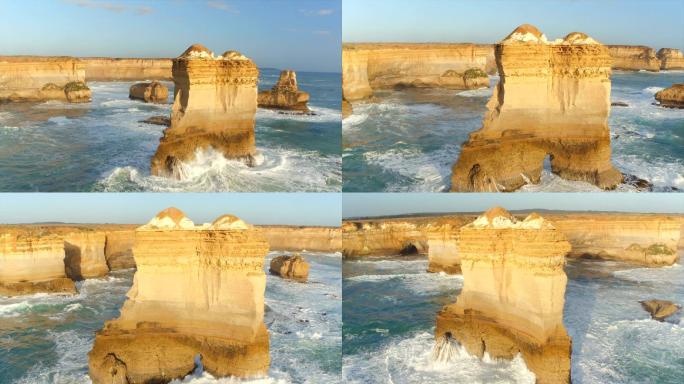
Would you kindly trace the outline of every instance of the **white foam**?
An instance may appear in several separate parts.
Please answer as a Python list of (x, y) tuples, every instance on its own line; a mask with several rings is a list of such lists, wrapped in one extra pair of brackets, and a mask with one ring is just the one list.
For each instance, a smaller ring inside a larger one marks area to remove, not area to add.
[(477, 89), (461, 91), (455, 94), (458, 96), (465, 97), (477, 97), (486, 98), (491, 97), (492, 93), (493, 93), (493, 89), (489, 87), (485, 87)]
[(22, 301), (14, 303), (6, 304), (0, 304), (0, 317), (16, 317), (20, 315), (25, 312), (27, 312), (34, 306), (27, 301)]
[(654, 95), (656, 93), (664, 89), (663, 87), (653, 86), (649, 86), (651, 87), (644, 88), (642, 91), (645, 93)]

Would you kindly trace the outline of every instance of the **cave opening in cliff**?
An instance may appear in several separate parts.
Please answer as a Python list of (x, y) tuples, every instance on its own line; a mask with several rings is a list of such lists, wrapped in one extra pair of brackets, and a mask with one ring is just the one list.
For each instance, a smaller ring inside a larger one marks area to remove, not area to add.
[(414, 244), (410, 243), (403, 247), (400, 252), (400, 255), (405, 256), (410, 255), (414, 255), (418, 254), (418, 250), (416, 246)]

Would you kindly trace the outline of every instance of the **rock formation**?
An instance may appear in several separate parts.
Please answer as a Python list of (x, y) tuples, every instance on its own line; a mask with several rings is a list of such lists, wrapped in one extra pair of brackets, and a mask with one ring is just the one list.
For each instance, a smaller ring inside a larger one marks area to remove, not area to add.
[(359, 257), (366, 256), (408, 254), (423, 254), (427, 252), (427, 240), (424, 234), (416, 224), (410, 222), (398, 220), (389, 220), (380, 223), (371, 221), (351, 222), (344, 223), (342, 227), (342, 252), (344, 257)]
[(670, 87), (657, 92), (655, 95), (655, 99), (658, 101), (660, 106), (672, 108), (684, 108), (684, 84), (675, 84)]
[(162, 84), (154, 80), (153, 82), (137, 83), (131, 86), (129, 90), (129, 99), (135, 99), (142, 100), (146, 102), (165, 104), (168, 100), (168, 88)]
[(649, 47), (643, 46), (615, 45), (607, 45), (612, 62), (611, 66), (613, 69), (634, 71), (643, 70), (658, 72), (661, 66), (661, 62), (656, 56), (655, 50)]
[(453, 338), (463, 345), (468, 352), (481, 358), (486, 351), (492, 358), (511, 359), (520, 353), (529, 369), (536, 375), (537, 383), (570, 383), (571, 340), (562, 324), (565, 288), (568, 279), (563, 270), (565, 255), (570, 249), (570, 245), (559, 231), (540, 216), (533, 213), (523, 221), (518, 221), (506, 211), (498, 207), (489, 210), (473, 222), (461, 228), (459, 232), (459, 242), (464, 280), (463, 288), (455, 303), (444, 307), (438, 314), (436, 322), (436, 339)]
[(656, 55), (661, 62), (661, 70), (684, 69), (684, 56), (681, 50), (672, 48), (661, 48)]
[(462, 223), (446, 223), (426, 231), (426, 235), (428, 246), (428, 272), (444, 272), (450, 274), (461, 274), (461, 263), (460, 254), (458, 250), (458, 231)]
[(165, 58), (161, 59), (139, 58), (115, 58), (93, 57), (81, 58), (85, 66), (85, 77), (87, 81), (119, 81), (154, 80), (172, 80), (172, 59)]
[(541, 32), (531, 25), (524, 25), (519, 27), (496, 46), (496, 60), (501, 78), (487, 106), (482, 128), (470, 134), (469, 140), (462, 145), (459, 159), (452, 169), (451, 190), (460, 192), (513, 191), (529, 182), (538, 184), (545, 159), (549, 155), (552, 171), (564, 179), (585, 181), (605, 189), (612, 189), (622, 181), (622, 174), (611, 165), (610, 131), (607, 124), (610, 107), (610, 59), (606, 48), (585, 34), (575, 32), (550, 43)]
[(494, 51), (492, 45), (454, 44), (387, 44), (363, 43), (361, 44), (344, 44), (342, 57), (343, 67), (343, 98), (350, 102), (370, 97), (375, 89), (391, 89), (397, 87), (435, 87), (455, 89), (469, 89), (489, 86), (489, 80), (485, 72), (492, 73), (496, 71), (494, 60)]
[(251, 60), (235, 51), (228, 51), (218, 57), (201, 45), (197, 44), (190, 47), (180, 56), (173, 60), (173, 75), (175, 87), (175, 93), (171, 116), (171, 126), (166, 129), (151, 163), (151, 173), (155, 175), (179, 178), (183, 177), (182, 162), (194, 159), (196, 151), (212, 148), (230, 159), (241, 159), (250, 165), (254, 163), (256, 152), (254, 130), (257, 105), (257, 89), (258, 69)]
[(293, 70), (282, 70), (278, 80), (273, 89), (264, 91), (258, 93), (258, 107), (277, 109), (292, 111), (302, 113), (309, 113), (310, 111), (307, 105), (309, 98), (309, 93), (298, 90), (296, 74)]
[(664, 300), (652, 300), (640, 301), (641, 307), (651, 315), (652, 319), (659, 321), (663, 321), (668, 317), (674, 314), (680, 310), (681, 306), (677, 305), (670, 301)]
[(269, 244), (271, 250), (287, 251), (340, 252), (342, 248), (342, 241), (341, 232), (339, 227), (315, 227), (295, 226), (273, 225), (258, 226), (263, 232)]
[(122, 230), (120, 231), (116, 231), (106, 232), (106, 241), (104, 250), (106, 262), (110, 271), (133, 268), (135, 267), (135, 261), (133, 255), (133, 248), (135, 237), (135, 230)]
[(346, 99), (342, 99), (342, 117), (343, 119), (349, 116), (353, 113), (353, 108), (350, 102), (349, 103)]
[(58, 100), (72, 102), (85, 102), (90, 101), (90, 91), (85, 84), (85, 66), (79, 59), (70, 57), (5, 56), (4, 56), (0, 56), (0, 103), (9, 102)]
[(269, 366), (269, 343), (268, 332), (263, 321), (264, 309), (265, 275), (263, 271), (264, 258), (268, 251), (268, 245), (261, 231), (230, 215), (221, 216), (211, 224), (196, 226), (180, 210), (169, 208), (159, 214), (148, 223), (137, 229), (133, 251), (137, 266), (133, 284), (118, 318), (107, 322), (102, 330), (97, 332), (93, 348), (89, 355), (89, 374), (94, 383), (137, 383), (166, 382), (188, 375), (195, 367), (195, 357), (199, 355), (204, 369), (215, 377), (230, 376), (244, 377), (265, 374)]
[(50, 293), (73, 294), (77, 292), (73, 281), (66, 277), (64, 263), (64, 242), (61, 237), (54, 235), (43, 235), (26, 231), (13, 231), (0, 234), (0, 296), (12, 296), (39, 293)]
[(279, 276), (285, 279), (290, 279), (302, 282), (306, 282), (309, 274), (309, 265), (303, 257), (300, 254), (296, 253), (293, 255), (284, 255), (278, 256), (272, 259), (270, 264), (269, 271), (271, 274)]
[(77, 281), (89, 278), (99, 277), (107, 275), (109, 271), (105, 256), (105, 232), (78, 231), (64, 235), (64, 266), (67, 277)]

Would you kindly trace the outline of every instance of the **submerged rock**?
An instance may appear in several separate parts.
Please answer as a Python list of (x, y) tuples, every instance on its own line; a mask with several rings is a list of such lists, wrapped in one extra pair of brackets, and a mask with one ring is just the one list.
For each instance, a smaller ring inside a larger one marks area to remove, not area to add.
[(260, 230), (231, 215), (221, 216), (214, 223), (197, 226), (178, 209), (170, 208), (161, 212), (149, 222), (137, 229), (133, 251), (137, 265), (133, 285), (129, 291), (118, 318), (106, 322), (104, 327), (96, 333), (94, 345), (89, 354), (89, 374), (94, 384), (107, 383), (164, 383), (187, 376), (196, 366), (196, 357), (200, 356), (204, 370), (216, 377), (252, 377), (266, 374), (270, 363), (268, 332), (264, 323), (264, 296), (266, 279), (263, 270), (264, 259), (268, 249), (268, 243)]
[(299, 254), (296, 253), (292, 255), (283, 255), (275, 257), (271, 261), (269, 270), (271, 274), (279, 276), (286, 279), (291, 279), (304, 282), (308, 279), (309, 269), (309, 263)]
[(258, 97), (258, 103), (259, 107), (285, 110), (303, 113), (309, 113), (310, 111), (307, 105), (310, 97), (307, 92), (299, 91), (297, 83), (296, 73), (292, 70), (283, 70), (280, 74), (279, 78), (275, 86), (270, 90), (259, 92)]
[(149, 124), (166, 126), (170, 126), (170, 118), (165, 116), (153, 116), (151, 117), (140, 121), (138, 122)]
[(515, 30), (496, 46), (496, 56), (501, 78), (488, 103), (481, 129), (471, 133), (467, 142), (462, 145), (460, 156), (452, 168), (451, 191), (459, 192), (513, 191), (528, 183), (539, 183), (545, 159), (549, 157), (553, 172), (564, 179), (584, 181), (605, 189), (614, 189), (622, 180), (622, 175), (611, 163), (610, 131), (607, 124), (610, 107), (610, 58), (607, 48), (583, 33), (574, 32), (550, 43), (541, 32), (531, 25), (523, 25)]
[(166, 103), (168, 99), (168, 88), (162, 84), (156, 81), (152, 82), (137, 83), (131, 86), (129, 90), (129, 99), (135, 99), (142, 100), (149, 103)]
[(671, 108), (684, 108), (684, 84), (674, 84), (670, 87), (660, 91), (655, 94), (655, 98), (659, 103), (660, 106)]
[(619, 101), (615, 101), (617, 102), (611, 102), (611, 106), (628, 107), (629, 105), (625, 102)]
[(680, 310), (682, 307), (670, 301), (664, 300), (659, 300), (655, 299), (653, 300), (648, 300), (639, 302), (644, 310), (650, 313), (652, 319), (660, 321), (664, 321), (668, 317), (674, 314)]
[[(463, 288), (455, 303), (446, 306), (437, 314), (435, 335), (436, 341), (443, 343), (453, 337), (470, 353), (481, 358), (487, 353), (493, 358), (513, 359), (520, 352), (529, 370), (536, 374), (536, 383), (570, 383), (571, 340), (563, 325), (564, 296), (567, 280), (564, 270), (565, 257), (571, 246), (553, 225), (537, 214), (530, 214), (524, 221), (519, 221), (504, 209), (494, 208), (480, 216), (473, 222), (460, 228), (458, 246), (464, 280)], [(539, 38), (538, 34), (524, 35), (520, 38)]]

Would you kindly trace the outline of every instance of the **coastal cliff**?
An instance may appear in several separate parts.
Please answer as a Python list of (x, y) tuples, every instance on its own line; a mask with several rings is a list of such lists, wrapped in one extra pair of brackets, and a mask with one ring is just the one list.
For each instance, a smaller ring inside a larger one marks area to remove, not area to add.
[(133, 255), (133, 248), (135, 237), (135, 230), (122, 230), (118, 231), (110, 231), (106, 232), (106, 241), (104, 250), (106, 262), (110, 271), (132, 268), (135, 268), (135, 261)]
[(283, 70), (280, 74), (279, 79), (272, 89), (264, 91), (258, 93), (258, 107), (284, 110), (302, 113), (309, 113), (310, 111), (307, 105), (309, 98), (309, 94), (298, 89), (296, 73), (292, 70)]
[(254, 62), (237, 52), (229, 50), (220, 56), (216, 56), (205, 47), (197, 44), (190, 47), (180, 56), (173, 60), (173, 74), (175, 93), (171, 116), (171, 125), (164, 132), (156, 152), (151, 161), (151, 174), (181, 179), (184, 175), (181, 162), (193, 160), (197, 151), (212, 149), (231, 159), (240, 159), (251, 165), (256, 154), (254, 131), (257, 106), (257, 90), (258, 70)]
[(461, 44), (375, 43), (356, 43), (354, 44), (343, 44), (343, 98), (350, 102), (370, 97), (375, 89), (391, 89), (397, 87), (437, 87), (453, 89), (469, 89), (489, 86), (489, 80), (486, 74), (496, 72), (493, 45)]
[(64, 258), (65, 254), (63, 238), (55, 235), (44, 235), (29, 231), (19, 231), (0, 233), (0, 296), (12, 296), (46, 292), (52, 293), (75, 294), (76, 289), (73, 281), (65, 275)]
[(563, 269), (565, 262), (565, 255), (570, 249), (570, 245), (559, 231), (542, 217), (534, 213), (520, 222), (506, 211), (498, 207), (489, 210), (473, 222), (460, 229), (458, 245), (461, 255), (464, 284), (455, 304), (445, 306), (437, 315), (435, 335), (438, 342), (456, 340), (471, 354), (481, 358), (487, 353), (493, 358), (513, 359), (520, 352), (530, 372), (535, 374), (537, 383), (570, 383), (571, 340), (563, 325), (564, 297), (567, 279)]
[(86, 57), (81, 59), (85, 66), (85, 79), (88, 81), (125, 81), (148, 80), (172, 80), (172, 60), (165, 58), (158, 59), (146, 58), (116, 58), (94, 57)]
[[(147, 224), (137, 229), (133, 253), (137, 264), (134, 281), (118, 318), (107, 322), (102, 330), (97, 332), (93, 348), (89, 355), (89, 372), (94, 384), (117, 382), (166, 382), (188, 375), (195, 367), (195, 357), (200, 355), (204, 370), (217, 377), (229, 376), (248, 377), (266, 373), (269, 366), (269, 345), (268, 332), (263, 321), (264, 309), (265, 274), (263, 268), (268, 245), (262, 231), (233, 216), (223, 215), (210, 224), (197, 226), (180, 211), (172, 207), (161, 212)], [(149, 356), (164, 356), (158, 359), (150, 359)]]
[(85, 92), (85, 64), (77, 58), (71, 57), (6, 56), (0, 56), (0, 103), (9, 102), (58, 100), (72, 102), (82, 102), (90, 100), (90, 91)]
[(64, 237), (64, 252), (65, 250), (64, 265), (67, 276), (73, 280), (77, 281), (89, 278), (105, 276), (109, 271), (105, 256), (105, 233), (97, 231), (80, 231), (67, 234)]
[(259, 227), (263, 232), (269, 244), (270, 250), (295, 251), (332, 252), (340, 252), (342, 249), (342, 240), (340, 228), (334, 227), (305, 227), (289, 226), (263, 225)]
[(611, 163), (610, 131), (607, 124), (610, 107), (610, 58), (605, 47), (583, 33), (574, 32), (561, 39), (551, 42), (534, 26), (522, 24), (496, 46), (496, 59), (501, 79), (488, 102), (482, 128), (470, 134), (468, 141), (462, 145), (460, 156), (452, 169), (451, 190), (457, 192), (513, 191), (528, 183), (539, 183), (545, 158), (549, 156), (552, 171), (563, 179), (585, 181), (604, 189), (612, 189), (622, 181), (622, 175)]
[(684, 69), (684, 56), (681, 50), (672, 48), (661, 48), (656, 55), (661, 62), (661, 69), (664, 70), (680, 69)]
[(616, 45), (607, 45), (612, 62), (611, 68), (621, 70), (629, 70), (633, 71), (644, 70), (655, 72), (659, 71), (661, 67), (661, 62), (658, 58), (654, 49), (646, 46)]
[(415, 223), (399, 221), (375, 222), (344, 222), (342, 228), (342, 252), (344, 257), (356, 257), (401, 254), (418, 254), (427, 252), (427, 240), (424, 234)]

